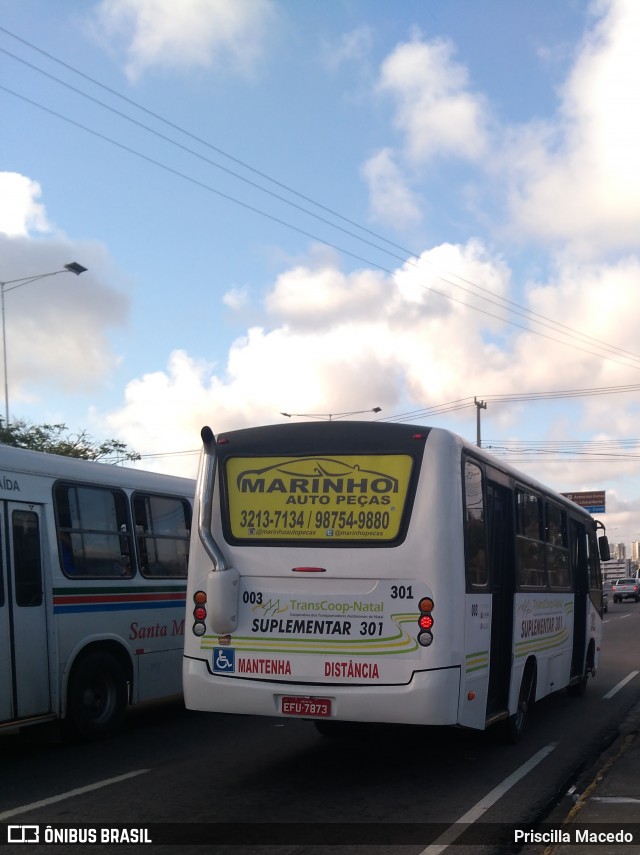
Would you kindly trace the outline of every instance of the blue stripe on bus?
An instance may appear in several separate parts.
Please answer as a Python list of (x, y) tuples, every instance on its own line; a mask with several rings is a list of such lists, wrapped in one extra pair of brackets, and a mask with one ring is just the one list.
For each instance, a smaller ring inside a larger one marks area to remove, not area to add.
[(54, 606), (53, 613), (57, 614), (112, 611), (177, 608), (185, 609), (185, 599), (173, 601), (147, 602), (111, 603), (100, 603), (96, 604), (88, 603), (76, 605), (66, 605)]

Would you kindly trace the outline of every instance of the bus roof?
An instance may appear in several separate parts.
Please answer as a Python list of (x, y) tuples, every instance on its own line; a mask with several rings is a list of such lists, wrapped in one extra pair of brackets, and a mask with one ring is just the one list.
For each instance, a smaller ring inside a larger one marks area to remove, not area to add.
[(193, 495), (195, 481), (191, 479), (122, 466), (17, 448), (0, 444), (0, 470), (7, 472), (46, 476), (54, 478), (67, 478), (80, 479), (110, 486), (129, 487), (141, 489), (178, 491), (186, 495)]

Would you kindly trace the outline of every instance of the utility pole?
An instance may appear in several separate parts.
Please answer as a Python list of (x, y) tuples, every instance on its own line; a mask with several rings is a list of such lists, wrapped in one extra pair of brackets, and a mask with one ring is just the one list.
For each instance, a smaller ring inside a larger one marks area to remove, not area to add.
[(487, 404), (483, 401), (478, 401), (477, 397), (474, 396), (474, 403), (477, 408), (477, 446), (481, 448), (481, 418), (480, 413), (481, 409), (487, 409)]

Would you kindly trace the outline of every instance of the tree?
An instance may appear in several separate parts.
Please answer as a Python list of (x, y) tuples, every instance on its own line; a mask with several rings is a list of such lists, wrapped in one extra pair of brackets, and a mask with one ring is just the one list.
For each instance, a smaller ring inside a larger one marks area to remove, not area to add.
[(101, 460), (115, 462), (141, 460), (141, 455), (128, 449), (126, 443), (113, 439), (106, 440), (101, 443), (94, 441), (85, 430), (76, 435), (70, 434), (65, 424), (54, 424), (32, 425), (23, 420), (17, 420), (6, 425), (0, 418), (0, 444), (94, 461)]

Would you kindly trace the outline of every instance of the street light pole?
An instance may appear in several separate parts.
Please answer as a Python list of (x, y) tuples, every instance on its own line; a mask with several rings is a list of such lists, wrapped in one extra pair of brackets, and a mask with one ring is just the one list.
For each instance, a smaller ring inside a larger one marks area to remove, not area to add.
[[(70, 272), (79, 275), (88, 269), (76, 262), (72, 262), (65, 265), (63, 269), (41, 274), (5, 281), (0, 281), (0, 295), (2, 322), (3, 359), (4, 373), (5, 417), (5, 429), (9, 428), (9, 403), (8, 380), (7, 348), (5, 314), (5, 293), (14, 289), (38, 280), (63, 273)], [(8, 284), (12, 287), (7, 288)]]
[(5, 429), (8, 430), (9, 424), (8, 384), (7, 357), (5, 322), (5, 282), (0, 283), (1, 289), (2, 326), (3, 352), (4, 380), (5, 404)]

